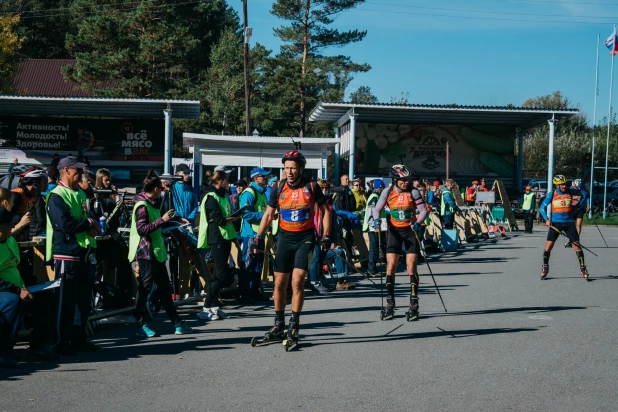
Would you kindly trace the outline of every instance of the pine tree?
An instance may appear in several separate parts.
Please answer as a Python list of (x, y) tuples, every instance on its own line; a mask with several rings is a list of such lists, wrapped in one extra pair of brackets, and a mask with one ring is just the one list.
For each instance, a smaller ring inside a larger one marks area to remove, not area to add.
[(9, 94), (13, 92), (14, 87), (13, 80), (17, 67), (16, 51), (21, 47), (22, 40), (15, 31), (15, 27), (19, 22), (21, 16), (8, 14), (0, 16), (0, 94)]
[(352, 63), (349, 58), (344, 56), (324, 56), (324, 51), (329, 48), (345, 46), (350, 43), (361, 41), (366, 36), (366, 31), (355, 30), (343, 32), (328, 27), (338, 14), (353, 8), (365, 0), (278, 0), (273, 5), (271, 13), (276, 16), (289, 21), (288, 25), (274, 29), (275, 35), (284, 42), (278, 59), (280, 63), (274, 77), (284, 81), (278, 85), (280, 99), (293, 104), (296, 114), (293, 124), (302, 138), (307, 132), (307, 110), (312, 108), (321, 99), (338, 101), (342, 100), (353, 73), (369, 71), (370, 65)]
[(371, 88), (367, 86), (360, 86), (355, 92), (351, 93), (350, 98), (351, 103), (363, 104), (374, 104), (378, 103), (378, 98), (371, 92)]
[[(77, 28), (77, 34), (67, 36), (67, 49), (76, 56), (76, 65), (63, 68), (65, 76), (78, 82), (86, 89), (102, 96), (163, 97), (190, 97), (196, 94), (195, 85), (202, 82), (210, 65), (210, 56), (213, 45), (217, 43), (224, 29), (230, 27), (235, 29), (239, 27), (238, 17), (224, 0), (195, 1), (179, 0), (143, 0), (137, 4), (134, 0), (74, 0), (71, 6), (73, 23)], [(115, 85), (111, 88), (102, 88), (102, 82), (113, 80)]]

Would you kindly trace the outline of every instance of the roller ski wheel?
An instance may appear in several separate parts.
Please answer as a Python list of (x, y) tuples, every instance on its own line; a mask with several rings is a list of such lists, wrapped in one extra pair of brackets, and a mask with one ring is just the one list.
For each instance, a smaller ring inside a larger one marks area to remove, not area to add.
[(541, 280), (547, 279), (545, 278), (547, 277), (549, 270), (549, 265), (547, 264), (543, 264), (541, 274)]
[(406, 319), (408, 322), (413, 321), (417, 321), (419, 318), (419, 306), (417, 302), (415, 303), (411, 303), (407, 312), (406, 313)]
[(386, 320), (391, 319), (395, 317), (395, 302), (394, 297), (387, 297), (387, 303), (386, 307), (382, 309), (381, 314), (380, 316), (381, 320)]
[(282, 343), (284, 347), (286, 352), (289, 352), (297, 348), (299, 344), (299, 331), (298, 324), (291, 324), (288, 330), (287, 336)]
[(580, 266), (581, 274), (583, 278), (587, 281), (589, 281), (591, 280), (589, 276), (589, 274), (587, 270), (586, 266)]
[(256, 337), (252, 338), (251, 343), (251, 347), (264, 346), (269, 345), (269, 344), (282, 342), (286, 338), (286, 334), (284, 324), (275, 325), (262, 337)]

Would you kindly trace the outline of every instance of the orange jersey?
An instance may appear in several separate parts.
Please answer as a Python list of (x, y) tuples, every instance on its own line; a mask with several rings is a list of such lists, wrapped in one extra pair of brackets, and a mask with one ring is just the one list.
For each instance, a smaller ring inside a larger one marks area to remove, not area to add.
[(552, 213), (570, 213), (573, 206), (573, 199), (569, 190), (564, 194), (560, 194), (556, 191), (554, 191), (553, 196), (551, 203), (552, 207)]
[(17, 188), (11, 191), (17, 193), (21, 195), (21, 202), (17, 208), (12, 211), (20, 216), (20, 217), (31, 211), (36, 203), (37, 198), (33, 196), (29, 196), (23, 188)]
[(286, 181), (280, 191), (278, 198), (278, 203), (280, 211), (280, 218), (279, 227), (285, 231), (294, 232), (303, 232), (314, 228), (315, 200), (310, 188), (311, 183), (297, 189), (291, 189)]
[(387, 198), (386, 203), (390, 210), (390, 222), (393, 227), (398, 228), (409, 228), (416, 220), (416, 209), (415, 202), (412, 196), (411, 192), (403, 192), (398, 194), (394, 189)]

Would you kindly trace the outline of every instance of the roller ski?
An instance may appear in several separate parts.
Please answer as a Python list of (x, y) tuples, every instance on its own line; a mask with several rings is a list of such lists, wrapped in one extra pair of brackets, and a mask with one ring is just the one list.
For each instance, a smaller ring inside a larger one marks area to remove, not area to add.
[(381, 320), (389, 320), (394, 318), (395, 316), (395, 302), (394, 298), (388, 297), (387, 298), (387, 303), (386, 307), (381, 310), (380, 317)]
[(271, 328), (262, 338), (258, 337), (252, 338), (251, 343), (252, 347), (269, 345), (269, 344), (282, 342), (286, 337), (286, 333), (285, 326), (283, 322), (279, 323), (275, 323)]
[(289, 328), (288, 329), (287, 336), (282, 342), (286, 352), (289, 352), (297, 348), (299, 344), (299, 323), (294, 321), (290, 320)]
[(541, 280), (547, 279), (546, 278), (549, 271), (549, 265), (547, 264), (543, 264), (541, 274)]
[(591, 280), (589, 276), (589, 274), (587, 270), (586, 266), (580, 266), (580, 269), (582, 277), (587, 281), (589, 281)]
[(419, 319), (419, 306), (418, 299), (411, 299), (410, 302), (408, 311), (406, 313), (406, 319), (408, 322), (413, 321), (415, 321)]

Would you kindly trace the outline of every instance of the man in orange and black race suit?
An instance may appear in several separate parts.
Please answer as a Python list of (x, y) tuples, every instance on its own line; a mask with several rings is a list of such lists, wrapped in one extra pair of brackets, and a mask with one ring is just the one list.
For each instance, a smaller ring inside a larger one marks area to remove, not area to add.
[[(541, 275), (541, 279), (546, 279), (549, 269), (548, 263), (551, 251), (558, 237), (562, 233), (567, 237), (572, 244), (572, 247), (575, 251), (579, 261), (581, 274), (584, 279), (589, 280), (589, 274), (585, 265), (584, 254), (579, 243), (579, 235), (576, 229), (575, 220), (578, 210), (586, 207), (584, 203), (580, 202), (575, 205), (573, 199), (579, 196), (581, 199), (581, 192), (573, 188), (568, 188), (567, 183), (567, 179), (562, 175), (556, 175), (552, 180), (556, 188), (553, 192), (548, 193), (540, 208), (540, 212), (542, 216), (546, 221), (546, 225), (549, 229), (546, 244), (543, 255), (543, 263)], [(551, 217), (547, 213), (547, 206), (551, 205)]]
[(388, 221), (387, 244), (387, 262), (386, 277), (387, 305), (383, 312), (384, 316), (392, 316), (395, 305), (394, 288), (395, 276), (400, 255), (403, 247), (406, 257), (406, 264), (409, 277), (411, 290), (409, 308), (409, 320), (418, 320), (419, 312), (418, 290), (419, 280), (417, 268), (417, 260), (420, 249), (419, 240), (417, 236), (421, 229), (421, 223), (425, 220), (427, 213), (426, 205), (419, 191), (410, 187), (408, 177), (411, 173), (405, 165), (393, 165), (388, 176), (393, 180), (393, 184), (383, 191), (373, 211), (374, 222), (380, 222), (380, 212), (386, 205), (390, 210), (390, 217)]
[(331, 217), (329, 208), (324, 206), (326, 199), (320, 187), (314, 182), (303, 177), (306, 161), (304, 155), (295, 149), (285, 153), (282, 159), (284, 167), (285, 178), (272, 188), (268, 206), (263, 216), (256, 236), (251, 242), (250, 249), (260, 251), (264, 249), (263, 237), (275, 216), (279, 210), (279, 227), (275, 257), (274, 280), (274, 302), (276, 314), (274, 326), (266, 333), (265, 340), (283, 339), (285, 334), (284, 314), (286, 305), (286, 292), (291, 274), (292, 288), (292, 312), (287, 333), (287, 341), (294, 343), (298, 342), (299, 319), (304, 301), (304, 289), (305, 279), (316, 240), (314, 220), (315, 209), (320, 208), (322, 215), (323, 234), (319, 242), (321, 249), (327, 251), (331, 245), (330, 233)]

